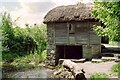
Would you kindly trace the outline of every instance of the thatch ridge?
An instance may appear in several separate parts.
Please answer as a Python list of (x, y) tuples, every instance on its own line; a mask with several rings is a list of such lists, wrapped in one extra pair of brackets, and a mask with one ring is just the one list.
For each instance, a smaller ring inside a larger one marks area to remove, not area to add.
[(49, 11), (45, 17), (44, 18), (44, 23), (53, 22), (60, 22), (75, 21), (79, 21), (90, 20), (91, 18), (91, 20), (94, 19), (96, 19), (92, 16), (91, 12), (92, 14), (92, 10), (93, 4), (91, 3), (83, 4), (85, 3), (79, 3), (81, 4), (73, 5), (63, 6), (59, 6)]

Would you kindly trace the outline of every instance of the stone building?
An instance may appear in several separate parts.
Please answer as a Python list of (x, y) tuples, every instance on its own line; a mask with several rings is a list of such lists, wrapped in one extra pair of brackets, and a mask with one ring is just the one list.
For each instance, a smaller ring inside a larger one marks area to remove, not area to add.
[(101, 52), (101, 37), (97, 36), (97, 34), (93, 31), (93, 27), (100, 25), (100, 23), (92, 16), (91, 11), (91, 10), (93, 6), (92, 4), (82, 4), (84, 3), (76, 5), (60, 6), (55, 8), (49, 11), (45, 17), (44, 18), (44, 23), (47, 24), (47, 34), (48, 38), (47, 45), (47, 55), (46, 64), (50, 65), (54, 65), (58, 63), (59, 59), (78, 59), (85, 58), (90, 60), (90, 59), (98, 57), (98, 56)]

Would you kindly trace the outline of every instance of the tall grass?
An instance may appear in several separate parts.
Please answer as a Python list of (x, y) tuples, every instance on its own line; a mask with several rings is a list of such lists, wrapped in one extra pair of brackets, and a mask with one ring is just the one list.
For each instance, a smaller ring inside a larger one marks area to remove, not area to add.
[(30, 67), (36, 67), (37, 66), (44, 61), (45, 61), (46, 57), (46, 50), (44, 50), (41, 54), (37, 54), (36, 52), (36, 54), (32, 54), (24, 56), (25, 57), (20, 57), (14, 60), (11, 64), (17, 67), (21, 67), (25, 68)]

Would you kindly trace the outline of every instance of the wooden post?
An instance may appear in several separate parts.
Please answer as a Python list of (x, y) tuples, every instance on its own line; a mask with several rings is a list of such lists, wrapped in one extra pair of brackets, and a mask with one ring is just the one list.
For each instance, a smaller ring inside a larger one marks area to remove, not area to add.
[(66, 49), (64, 44), (64, 59), (66, 58), (65, 54), (66, 50), (65, 49)]

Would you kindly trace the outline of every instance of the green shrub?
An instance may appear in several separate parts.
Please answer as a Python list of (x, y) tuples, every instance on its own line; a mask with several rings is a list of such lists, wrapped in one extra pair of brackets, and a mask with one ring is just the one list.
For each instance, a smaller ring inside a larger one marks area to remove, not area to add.
[(2, 55), (2, 59), (3, 61), (7, 61), (12, 62), (14, 59), (19, 57), (19, 55), (15, 53), (3, 53)]
[[(2, 53), (4, 54), (0, 55), (0, 61), (2, 61), (1, 58), (3, 58), (3, 61), (6, 61), (10, 63), (12, 62), (13, 65), (20, 66), (26, 65), (28, 64), (29, 66), (29, 63), (32, 64), (36, 65), (40, 63), (46, 59), (46, 50), (45, 50), (46, 48), (47, 37), (46, 32), (47, 32), (46, 25), (44, 24), (35, 24), (33, 25), (25, 24), (26, 27), (24, 28), (20, 28), (16, 23), (17, 18), (14, 22), (11, 18), (10, 14), (5, 12), (4, 14), (4, 11), (2, 15), (1, 13), (1, 16), (2, 24), (0, 24), (0, 34), (1, 32), (0, 36), (1, 36), (0, 40), (2, 40), (2, 42), (0, 42), (0, 45), (3, 45), (2, 46), (2, 47), (0, 46), (0, 50), (1, 52), (1, 48), (2, 49)], [(44, 49), (45, 51), (43, 51)]]
[[(2, 36), (2, 39), (1, 38), (0, 40), (2, 40), (2, 44), (1, 42), (0, 44), (2, 45), (2, 47), (0, 46), (0, 50), (2, 49), (2, 52), (6, 53), (16, 53), (20, 56), (24, 56), (30, 54), (32, 52), (34, 55), (37, 51), (37, 53), (41, 53), (45, 48), (46, 50), (46, 43), (47, 39), (45, 38), (47, 38), (46, 31), (47, 33), (46, 26), (45, 24), (37, 24), (33, 25), (25, 24), (26, 26), (26, 28), (21, 28), (16, 24), (16, 20), (18, 20), (18, 17), (14, 22), (12, 19), (9, 13), (5, 12), (4, 12), (0, 14), (2, 15), (1, 16), (2, 24), (0, 24), (0, 34), (1, 32), (0, 36)], [(10, 59), (12, 57), (11, 54), (10, 55), (8, 54), (7, 58), (9, 55)]]
[(90, 77), (90, 80), (109, 80), (108, 77), (108, 75), (103, 73), (94, 73), (96, 74), (92, 74)]

